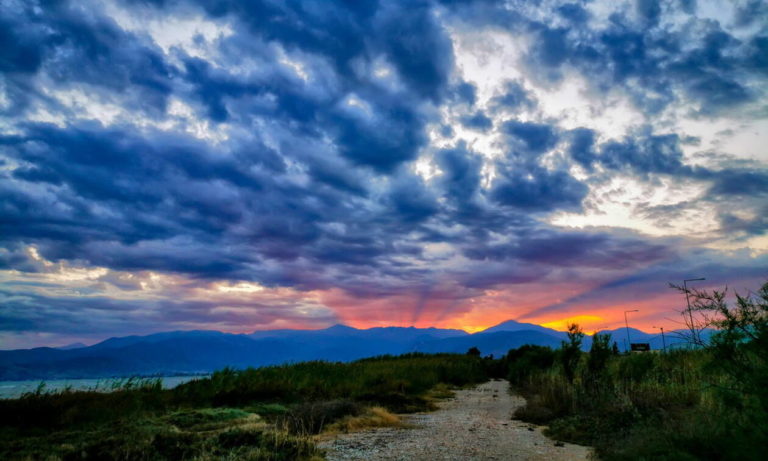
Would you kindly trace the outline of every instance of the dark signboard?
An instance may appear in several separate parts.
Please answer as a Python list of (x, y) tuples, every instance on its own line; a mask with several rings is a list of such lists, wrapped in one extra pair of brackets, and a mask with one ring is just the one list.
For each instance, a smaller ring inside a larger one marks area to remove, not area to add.
[(632, 343), (631, 346), (631, 351), (636, 352), (646, 352), (651, 350), (650, 345), (649, 343)]

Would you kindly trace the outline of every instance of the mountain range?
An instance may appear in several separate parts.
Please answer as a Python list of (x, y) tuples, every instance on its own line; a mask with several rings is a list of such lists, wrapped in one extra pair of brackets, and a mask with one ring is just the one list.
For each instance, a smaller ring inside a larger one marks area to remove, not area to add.
[[(566, 333), (536, 325), (510, 320), (472, 335), (462, 330), (406, 327), (382, 327), (362, 329), (339, 325), (319, 330), (277, 330), (259, 331), (249, 334), (234, 334), (215, 331), (174, 331), (141, 336), (115, 337), (87, 347), (77, 344), (56, 348), (44, 347), (29, 349), (0, 351), (0, 380), (95, 378), (138, 375), (143, 376), (176, 375), (206, 373), (225, 367), (241, 368), (320, 360), (345, 362), (367, 357), (389, 354), (394, 355), (412, 352), (439, 352), (462, 353), (475, 346), (485, 355), (503, 356), (509, 349), (528, 344), (558, 347), (566, 337)], [(648, 342), (655, 350), (662, 347), (662, 337), (630, 328), (631, 342)], [(625, 347), (626, 329), (609, 330), (620, 349)], [(666, 336), (668, 347), (683, 341), (672, 332)], [(585, 337), (584, 349), (590, 348), (591, 340)]]

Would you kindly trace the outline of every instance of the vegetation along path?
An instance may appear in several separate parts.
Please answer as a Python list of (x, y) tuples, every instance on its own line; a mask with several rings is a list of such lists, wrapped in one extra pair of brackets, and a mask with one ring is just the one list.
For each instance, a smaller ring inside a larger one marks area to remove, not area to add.
[(482, 384), (472, 389), (457, 391), (455, 398), (442, 402), (437, 411), (403, 416), (404, 422), (412, 428), (383, 428), (354, 433), (341, 434), (320, 444), (326, 450), (328, 460), (543, 460), (549, 461), (564, 460), (587, 460), (590, 449), (577, 445), (557, 443), (542, 434), (541, 428), (512, 419), (513, 412), (525, 403), (522, 397), (510, 395), (508, 381), (496, 380)]

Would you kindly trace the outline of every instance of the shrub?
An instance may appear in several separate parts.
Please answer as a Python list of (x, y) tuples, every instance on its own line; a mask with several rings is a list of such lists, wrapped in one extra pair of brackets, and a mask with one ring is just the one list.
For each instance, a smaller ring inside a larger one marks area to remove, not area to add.
[[(488, 371), (496, 362), (462, 354), (408, 354), (400, 357), (383, 356), (347, 363), (310, 362), (245, 370), (223, 369), (204, 379), (198, 379), (172, 389), (162, 389), (154, 380), (145, 385), (136, 380), (126, 380), (112, 393), (69, 390), (50, 394), (42, 388), (19, 399), (0, 400), (0, 459), (107, 459), (140, 460), (191, 459), (203, 460), (226, 459), (303, 459), (318, 455), (313, 443), (306, 434), (314, 434), (336, 421), (347, 426), (394, 424), (396, 417), (389, 412), (426, 410), (433, 407), (432, 398), (446, 394), (449, 387), (479, 383), (488, 379)], [(441, 383), (435, 394), (429, 392)]]
[[(692, 459), (755, 460), (764, 458), (764, 447), (768, 447), (768, 282), (757, 293), (749, 297), (737, 295), (735, 305), (729, 306), (725, 301), (725, 292), (693, 292), (693, 306), (704, 325), (719, 328), (709, 343), (696, 349), (672, 351), (666, 354), (640, 354), (616, 355), (609, 349), (610, 338), (596, 334), (585, 364), (579, 360), (580, 330), (575, 326), (569, 326), (569, 339), (558, 352), (559, 361), (545, 369), (531, 365), (525, 354), (515, 351), (508, 353), (510, 378), (524, 393), (528, 403), (515, 415), (530, 422), (550, 424), (548, 434), (562, 440), (593, 445), (600, 460)], [(699, 328), (695, 325), (691, 337), (699, 338)]]
[(613, 354), (613, 352), (610, 346), (611, 340), (611, 335), (595, 333), (592, 337), (592, 344), (589, 352), (587, 364), (589, 372), (593, 374), (601, 374), (605, 371), (608, 361)]
[(357, 416), (362, 412), (362, 408), (358, 403), (348, 400), (335, 400), (337, 401), (317, 402), (308, 402), (297, 405), (282, 417), (279, 425), (294, 434), (304, 435), (317, 434), (321, 432), (325, 426), (330, 424), (346, 416)]
[(583, 340), (584, 334), (577, 324), (569, 324), (567, 334), (568, 338), (567, 342), (563, 341), (560, 353), (561, 361), (565, 375), (569, 382), (573, 383), (576, 372), (582, 354), (581, 349), (581, 345)]
[(532, 345), (525, 345), (519, 348), (510, 350), (505, 358), (508, 363), (508, 378), (511, 383), (519, 385), (529, 376), (536, 371), (543, 371), (549, 369), (554, 364), (556, 356), (555, 351), (548, 347)]

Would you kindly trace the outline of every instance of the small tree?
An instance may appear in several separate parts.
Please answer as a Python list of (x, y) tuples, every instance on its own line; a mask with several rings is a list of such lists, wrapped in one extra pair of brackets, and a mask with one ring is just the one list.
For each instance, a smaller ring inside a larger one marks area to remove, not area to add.
[(607, 363), (613, 352), (610, 345), (611, 341), (611, 335), (595, 333), (592, 337), (592, 343), (587, 362), (588, 369), (591, 374), (600, 374), (605, 370)]
[(768, 414), (768, 281), (756, 293), (743, 296), (735, 292), (736, 302), (734, 306), (729, 306), (725, 299), (727, 290), (710, 292), (694, 290), (690, 292), (693, 300), (692, 307), (704, 324), (716, 328), (717, 332), (712, 336), (709, 346), (713, 359), (713, 366), (722, 371), (729, 377), (729, 384), (723, 390), (734, 396), (740, 395), (758, 404), (763, 414)]
[[(683, 293), (686, 299), (686, 307), (680, 310), (680, 314), (685, 328), (672, 333), (681, 339), (691, 346), (696, 347), (705, 347), (708, 345), (706, 340), (702, 336), (702, 331), (713, 326), (711, 322), (711, 318), (704, 312), (695, 308), (696, 298), (696, 294), (702, 294), (703, 292), (681, 285), (670, 283), (669, 286)], [(691, 301), (692, 297), (693, 303)]]
[(568, 325), (568, 332), (567, 330), (568, 341), (563, 341), (561, 348), (561, 362), (563, 366), (564, 372), (569, 382), (573, 382), (581, 355), (581, 347), (584, 337), (584, 333), (578, 325), (574, 323)]
[(555, 351), (548, 347), (535, 345), (524, 345), (519, 348), (509, 350), (505, 358), (508, 363), (508, 380), (514, 384), (522, 384), (525, 379), (533, 373), (545, 371), (551, 367), (555, 362), (556, 355)]
[(481, 351), (476, 347), (471, 347), (466, 353), (466, 355), (477, 357), (480, 357), (481, 353)]

